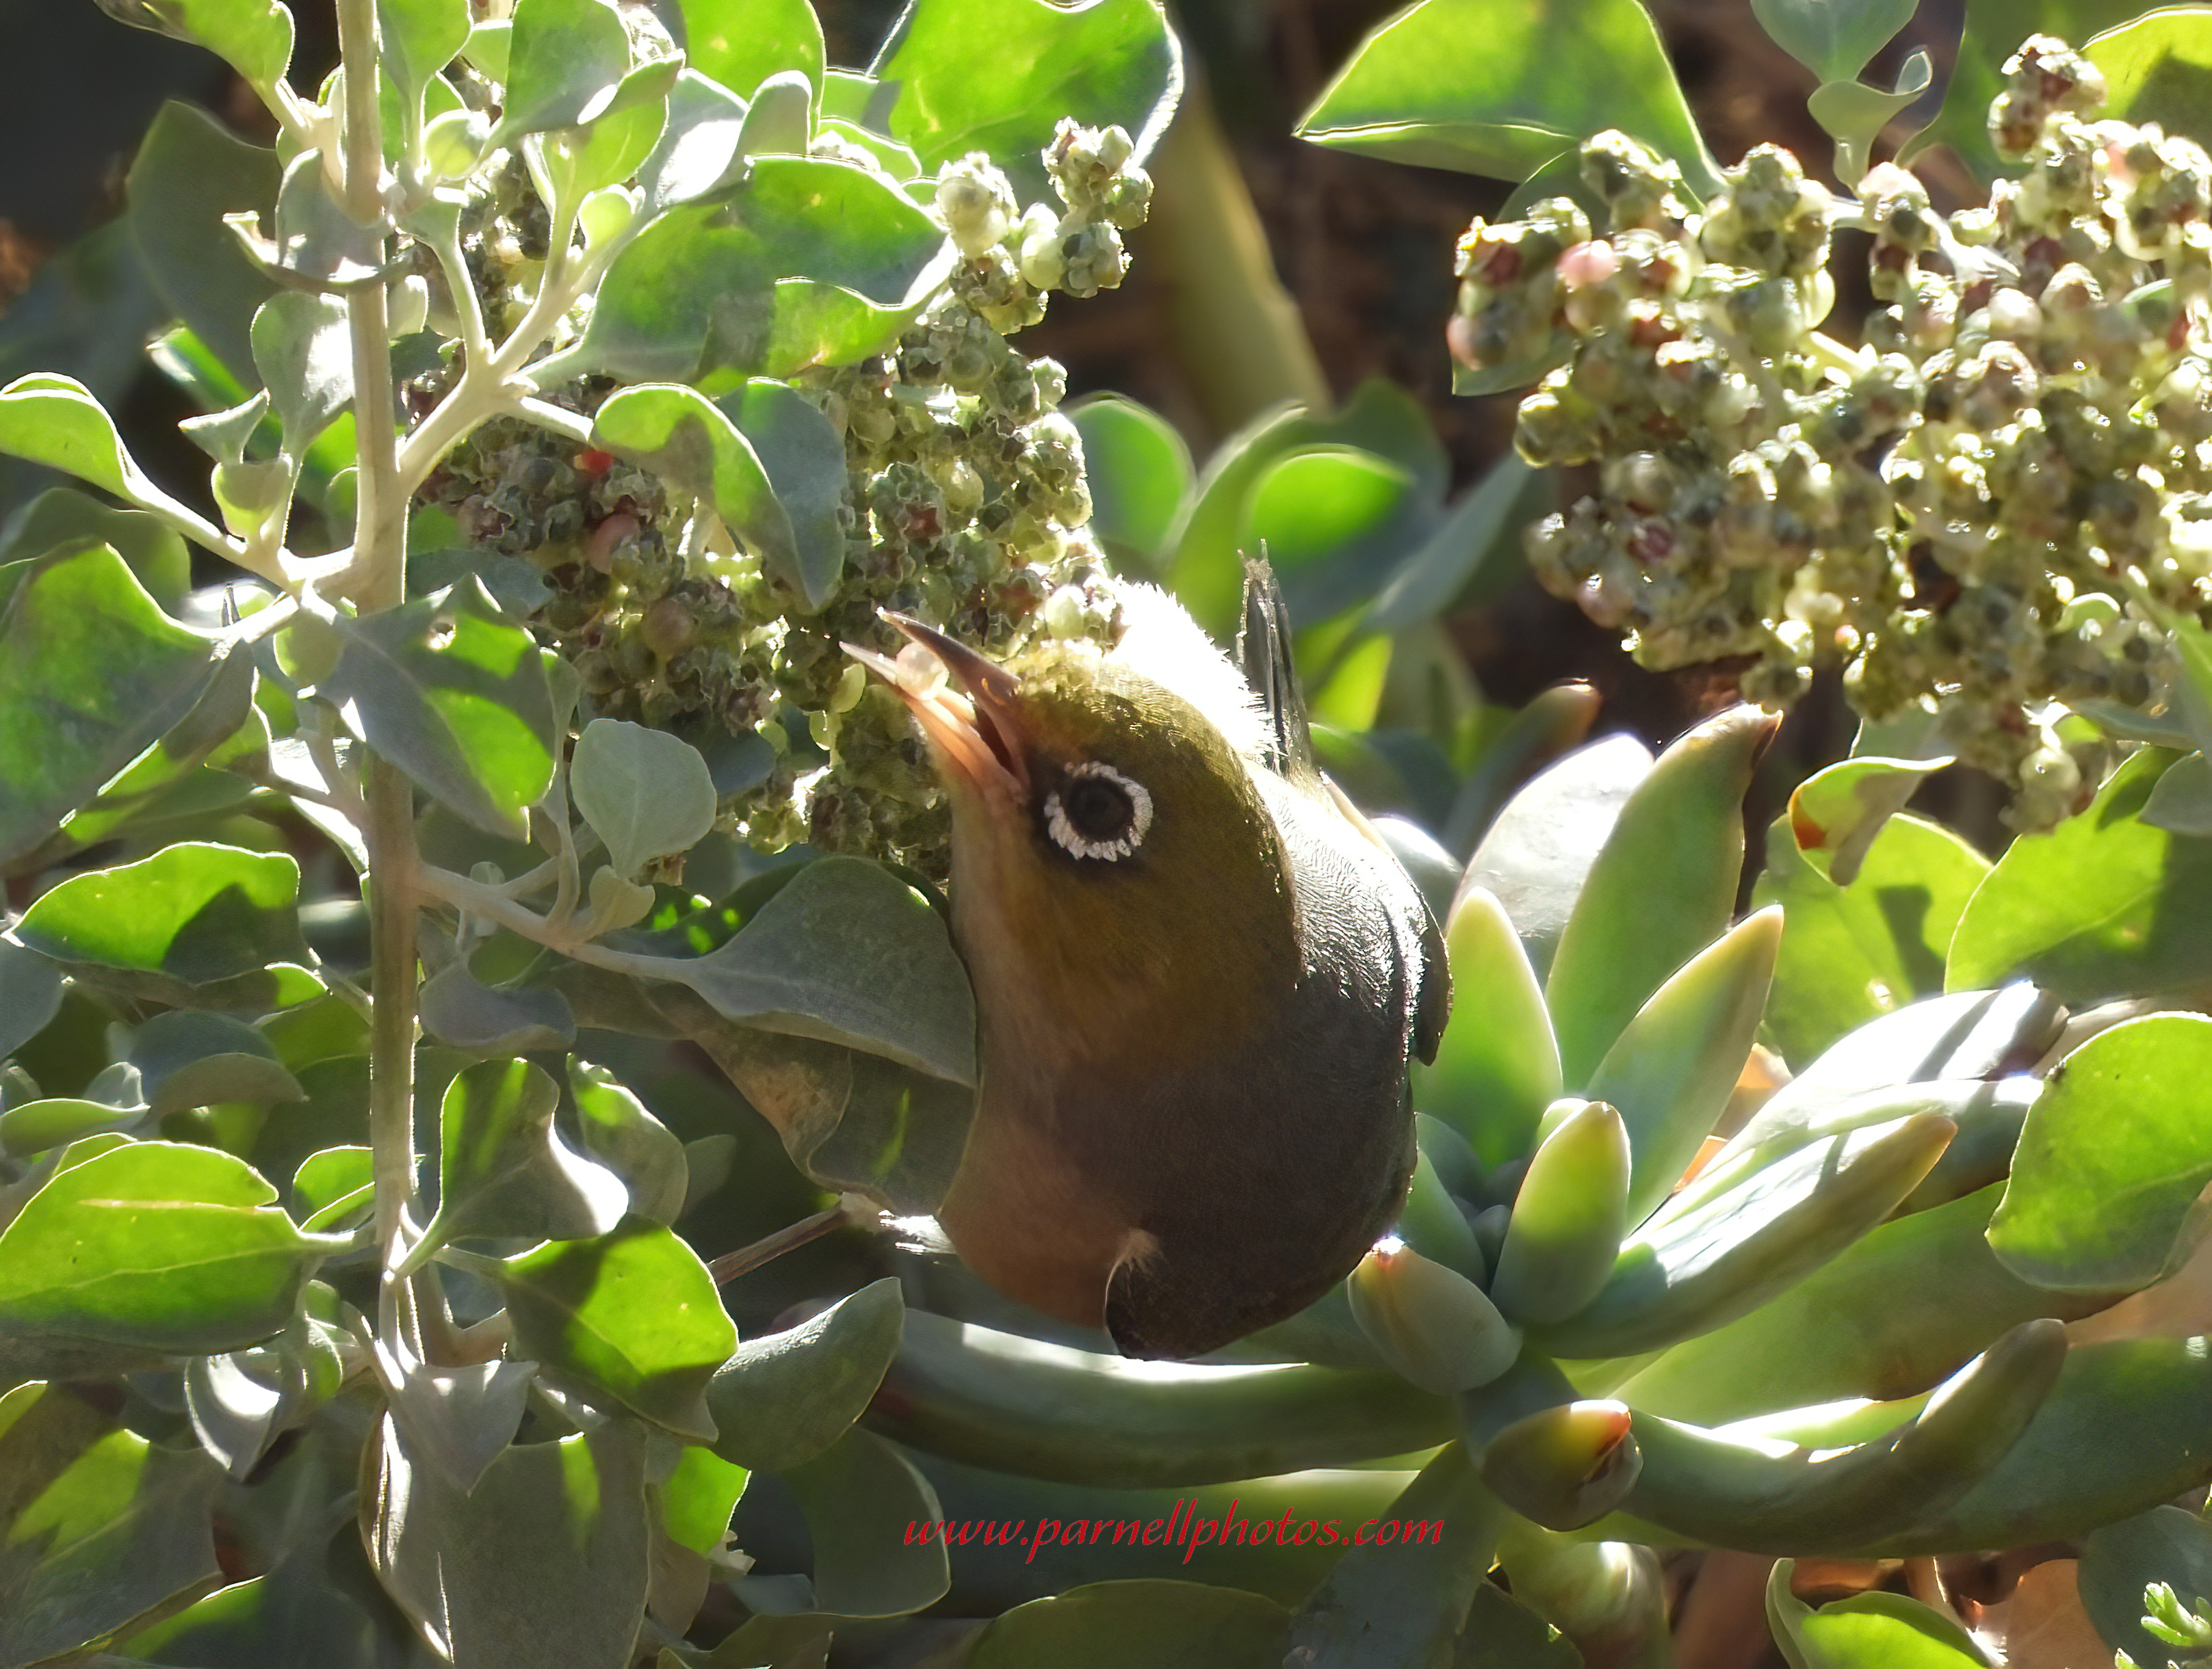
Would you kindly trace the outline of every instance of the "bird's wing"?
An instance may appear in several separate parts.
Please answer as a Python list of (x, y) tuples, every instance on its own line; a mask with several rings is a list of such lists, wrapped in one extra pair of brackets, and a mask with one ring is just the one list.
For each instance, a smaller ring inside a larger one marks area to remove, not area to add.
[(1242, 620), (1238, 637), (1238, 658), (1247, 680), (1263, 706), (1267, 718), (1268, 762), (1281, 776), (1310, 786), (1318, 774), (1304, 700), (1293, 663), (1291, 626), (1279, 586), (1263, 549), (1261, 556), (1246, 558)]

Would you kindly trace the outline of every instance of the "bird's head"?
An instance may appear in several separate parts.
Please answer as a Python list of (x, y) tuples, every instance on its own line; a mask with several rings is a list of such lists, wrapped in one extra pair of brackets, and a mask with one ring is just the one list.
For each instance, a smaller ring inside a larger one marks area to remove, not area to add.
[(954, 808), (952, 902), (955, 927), (988, 1016), (1049, 1035), (1030, 1040), (1061, 1053), (1129, 1021), (1135, 1008), (1206, 1018), (1215, 1029), (1246, 1001), (1259, 1004), (1297, 973), (1292, 907), (1279, 836), (1255, 781), (1262, 719), (1241, 675), (1171, 599), (1133, 586), (1123, 602), (1128, 628), (1111, 652), (1085, 644), (1050, 644), (1002, 666), (927, 625), (887, 616), (920, 649), (894, 659), (848, 644), (848, 652), (884, 677), (916, 716)]

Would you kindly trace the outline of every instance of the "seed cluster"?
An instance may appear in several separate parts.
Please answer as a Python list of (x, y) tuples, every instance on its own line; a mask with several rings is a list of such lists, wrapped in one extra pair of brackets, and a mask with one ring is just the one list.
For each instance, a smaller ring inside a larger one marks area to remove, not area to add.
[[(1711, 203), (1694, 208), (1676, 167), (1618, 132), (1584, 147), (1582, 175), (1610, 222), (1599, 239), (1576, 203), (1555, 197), (1509, 224), (1474, 223), (1460, 242), (1452, 351), (1470, 367), (1553, 366), (1520, 407), (1516, 445), (1533, 464), (1583, 467), (1595, 478), (1570, 507), (1530, 529), (1528, 549), (1540, 581), (1626, 638), (1647, 666), (1739, 660), (1747, 698), (1780, 707), (1803, 692), (1817, 665), (1841, 665), (1849, 698), (1871, 720), (1932, 713), (1945, 745), (2013, 786), (2014, 825), (2043, 828), (2076, 807), (2090, 786), (2055, 728), (2064, 707), (2158, 713), (2170, 696), (2173, 654), (2160, 611), (2212, 621), (2212, 162), (2198, 145), (2148, 124), (2095, 120), (2106, 88), (2096, 66), (2056, 39), (2035, 36), (2008, 63), (1989, 123), (1999, 152), (2022, 172), (1994, 185), (1987, 205), (1943, 216), (1912, 174), (1887, 163), (1868, 173), (1855, 204), (1808, 180), (1789, 152), (1765, 145), (1747, 155)], [(1843, 228), (1870, 234), (1874, 312), (1856, 349), (1818, 331), (1832, 300), (1831, 236)]]
[[(841, 640), (895, 652), (902, 642), (877, 614), (886, 607), (941, 627), (996, 658), (1016, 654), (1045, 636), (1111, 640), (1120, 616), (1104, 562), (1085, 527), (1091, 512), (1079, 436), (1059, 410), (1066, 377), (1055, 361), (1024, 356), (1006, 337), (1041, 319), (1052, 290), (1082, 297), (1119, 284), (1127, 265), (1121, 234), (1145, 219), (1152, 189), (1125, 131), (1062, 122), (1042, 158), (1060, 203), (1018, 209), (1008, 176), (978, 153), (946, 167), (933, 205), (960, 255), (948, 287), (889, 352), (853, 366), (804, 373), (793, 381), (842, 435), (847, 463), (844, 570), (836, 593), (813, 615), (767, 584), (756, 559), (645, 470), (518, 421), (492, 422), (471, 434), (429, 485), (471, 547), (529, 559), (552, 592), (532, 622), (575, 666), (593, 712), (698, 734), (702, 725), (767, 743), (765, 777), (724, 799), (723, 827), (763, 850), (807, 841), (828, 849), (888, 858), (938, 877), (946, 871), (950, 813), (902, 704), (842, 653)], [(492, 301), (507, 301), (507, 253), (527, 261), (527, 231), (544, 236), (526, 175), (496, 169), (469, 244)], [(614, 385), (593, 379), (552, 397), (587, 416)], [(876, 167), (873, 158), (830, 139), (841, 160)]]

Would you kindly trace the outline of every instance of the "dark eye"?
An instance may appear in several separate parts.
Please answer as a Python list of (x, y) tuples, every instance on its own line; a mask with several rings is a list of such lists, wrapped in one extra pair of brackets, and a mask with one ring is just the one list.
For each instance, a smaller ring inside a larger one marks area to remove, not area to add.
[(1060, 786), (1047, 797), (1044, 808), (1047, 828), (1055, 841), (1073, 857), (1113, 861), (1131, 854), (1142, 841), (1152, 819), (1151, 795), (1139, 783), (1114, 768), (1097, 762), (1085, 762), (1069, 768)]

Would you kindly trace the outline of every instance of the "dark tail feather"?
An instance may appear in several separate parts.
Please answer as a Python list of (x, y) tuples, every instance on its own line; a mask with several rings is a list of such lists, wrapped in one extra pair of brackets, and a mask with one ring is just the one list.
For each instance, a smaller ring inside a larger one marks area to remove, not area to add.
[(1283, 597), (1263, 548), (1259, 557), (1246, 557), (1242, 619), (1238, 639), (1238, 656), (1247, 680), (1266, 708), (1270, 728), (1272, 763), (1282, 775), (1310, 775), (1316, 770), (1306, 707), (1293, 662), (1291, 626)]

